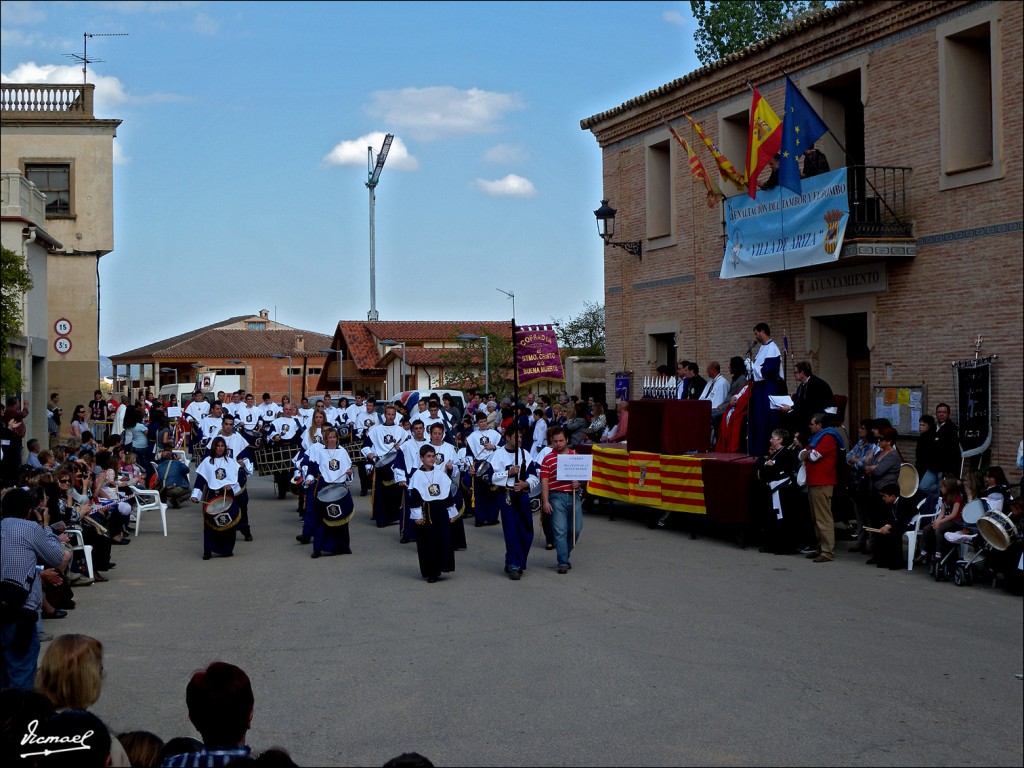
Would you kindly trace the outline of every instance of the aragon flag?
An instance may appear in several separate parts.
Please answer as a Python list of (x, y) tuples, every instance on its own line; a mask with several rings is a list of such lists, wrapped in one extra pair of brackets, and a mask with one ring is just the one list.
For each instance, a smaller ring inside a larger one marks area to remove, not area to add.
[(746, 164), (748, 193), (751, 198), (756, 197), (758, 175), (780, 149), (782, 138), (781, 121), (765, 99), (753, 87), (753, 98), (751, 106)]
[(703, 130), (701, 126), (691, 117), (687, 114), (683, 113), (684, 117), (688, 120), (711, 152), (721, 173), (725, 178), (739, 187), (742, 188), (746, 185), (746, 181), (743, 175), (725, 156), (710, 139)]
[(662, 121), (687, 154), (690, 168), (694, 180), (703, 182), (706, 190), (706, 199), (709, 208), (714, 208), (718, 202), (720, 193), (713, 187), (709, 176), (704, 166), (688, 144), (663, 117)]

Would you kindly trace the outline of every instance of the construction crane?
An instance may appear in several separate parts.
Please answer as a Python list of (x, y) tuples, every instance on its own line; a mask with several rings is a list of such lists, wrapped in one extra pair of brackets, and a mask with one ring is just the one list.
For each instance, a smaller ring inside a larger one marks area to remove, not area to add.
[(375, 297), (375, 188), (379, 182), (379, 178), (394, 138), (393, 134), (389, 133), (385, 135), (381, 151), (377, 154), (376, 162), (374, 166), (373, 147), (368, 147), (368, 179), (365, 184), (369, 191), (369, 220), (370, 286), (370, 309), (368, 313), (368, 321), (374, 322), (378, 320)]

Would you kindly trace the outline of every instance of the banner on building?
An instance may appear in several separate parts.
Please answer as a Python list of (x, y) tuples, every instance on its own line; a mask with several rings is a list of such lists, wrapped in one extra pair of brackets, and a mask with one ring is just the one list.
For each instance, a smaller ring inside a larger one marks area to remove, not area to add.
[(564, 381), (564, 374), (554, 329), (552, 325), (533, 325), (529, 326), (515, 326), (513, 337), (515, 362), (519, 385), (537, 381)]
[(741, 194), (725, 200), (727, 234), (728, 238), (720, 275), (723, 279), (771, 273), (838, 261), (849, 216), (846, 168), (802, 180), (803, 192), (798, 194), (781, 187), (759, 192), (754, 200)]
[(963, 457), (967, 458), (983, 453), (991, 445), (991, 363), (983, 359), (962, 361), (955, 364), (958, 396), (958, 415), (962, 453)]

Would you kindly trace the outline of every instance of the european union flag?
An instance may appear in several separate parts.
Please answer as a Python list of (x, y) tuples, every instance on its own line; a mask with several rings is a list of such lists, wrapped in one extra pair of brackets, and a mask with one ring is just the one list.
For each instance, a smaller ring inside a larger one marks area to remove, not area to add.
[(783, 119), (783, 128), (778, 177), (780, 186), (798, 193), (802, 191), (799, 161), (805, 150), (811, 147), (823, 135), (827, 132), (828, 128), (803, 96), (795, 84), (787, 76), (786, 83), (785, 112)]

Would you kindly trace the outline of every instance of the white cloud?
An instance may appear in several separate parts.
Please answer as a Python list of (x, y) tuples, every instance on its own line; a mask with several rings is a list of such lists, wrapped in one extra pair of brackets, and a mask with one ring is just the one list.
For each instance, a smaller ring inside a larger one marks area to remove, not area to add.
[(430, 140), (452, 135), (490, 132), (496, 129), (500, 119), (506, 112), (523, 107), (518, 95), (486, 91), (475, 88), (460, 90), (450, 86), (438, 86), (373, 92), (367, 110), (371, 115), (384, 119), (387, 123), (406, 130), (418, 139)]
[[(375, 158), (382, 146), (385, 134), (379, 131), (370, 133), (353, 140), (344, 140), (337, 144), (323, 159), (322, 164), (329, 166), (366, 166), (368, 158), (367, 148), (373, 146)], [(419, 170), (419, 161), (409, 153), (408, 148), (399, 137), (395, 136), (387, 157), (386, 166), (389, 170), (414, 171)]]
[[(34, 62), (26, 62), (16, 66), (10, 74), (0, 73), (0, 79), (3, 83), (22, 84), (40, 83), (45, 84), (76, 84), (81, 82), (81, 70), (78, 66), (44, 64), (39, 66)], [(115, 77), (98, 75), (94, 70), (89, 70), (89, 82), (96, 85), (94, 108), (97, 114), (105, 112), (111, 108), (130, 101), (130, 97), (120, 80)]]
[(116, 2), (102, 2), (97, 4), (105, 10), (115, 11), (127, 15), (146, 13), (152, 14), (190, 10), (202, 4), (198, 1), (176, 2), (140, 0), (120, 0)]
[(484, 160), (489, 163), (500, 165), (514, 165), (522, 163), (527, 157), (523, 149), (519, 146), (507, 144), (498, 144), (486, 151), (484, 155)]
[(8, 24), (18, 25), (27, 24), (37, 24), (45, 21), (47, 16), (45, 11), (40, 3), (26, 2), (3, 2), (3, 12), (4, 22)]
[(196, 33), (203, 36), (214, 36), (219, 32), (221, 23), (217, 20), (204, 13), (198, 13), (193, 22), (193, 28)]
[(493, 196), (520, 197), (533, 197), (536, 193), (534, 185), (526, 178), (513, 174), (509, 174), (501, 179), (493, 180), (477, 179), (476, 186), (487, 194)]
[(663, 13), (662, 16), (662, 20), (670, 24), (681, 26), (685, 25), (686, 21), (684, 16), (677, 11), (671, 10)]
[(114, 165), (126, 165), (130, 163), (131, 158), (125, 154), (120, 143), (114, 140), (113, 145), (113, 154), (112, 159)]

